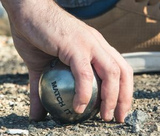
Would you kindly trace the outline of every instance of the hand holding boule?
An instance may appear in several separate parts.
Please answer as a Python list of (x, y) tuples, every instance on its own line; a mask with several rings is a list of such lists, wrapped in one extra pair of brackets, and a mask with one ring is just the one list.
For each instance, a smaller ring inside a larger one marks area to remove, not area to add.
[(43, 105), (46, 109), (53, 117), (54, 119), (59, 121), (63, 123), (74, 123), (81, 122), (85, 120), (93, 117), (99, 112), (100, 106), (100, 96), (99, 98), (100, 90), (100, 81), (96, 74), (95, 74), (93, 82), (92, 91), (92, 95), (89, 103), (87, 107), (84, 112), (85, 113), (80, 114), (76, 113), (73, 108), (73, 100), (75, 93), (75, 81), (70, 69), (70, 67), (66, 66), (66, 65), (59, 61), (55, 60), (54, 63), (54, 67), (52, 64), (52, 67), (48, 68), (42, 75), (40, 81), (40, 87), (39, 85), (40, 91), (40, 97)]

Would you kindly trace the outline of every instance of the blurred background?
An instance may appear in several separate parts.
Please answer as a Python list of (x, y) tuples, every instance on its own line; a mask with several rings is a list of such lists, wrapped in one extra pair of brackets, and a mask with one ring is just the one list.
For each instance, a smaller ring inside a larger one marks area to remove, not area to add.
[(8, 17), (6, 12), (1, 3), (0, 1), (0, 35), (5, 35), (10, 36), (11, 35), (9, 27)]
[[(26, 73), (28, 72), (26, 67), (23, 61), (19, 56), (16, 50), (15, 49), (11, 35), (9, 22), (7, 13), (6, 12), (1, 3), (0, 1), (0, 76), (2, 75), (9, 74)], [(1, 83), (1, 79), (0, 81)]]

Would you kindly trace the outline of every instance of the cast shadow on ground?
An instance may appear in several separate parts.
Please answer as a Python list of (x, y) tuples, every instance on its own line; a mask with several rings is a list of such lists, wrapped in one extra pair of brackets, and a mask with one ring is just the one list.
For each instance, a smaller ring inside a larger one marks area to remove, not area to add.
[(136, 99), (154, 99), (158, 98), (160, 101), (160, 90), (159, 90), (156, 92), (146, 91), (142, 90), (138, 90), (133, 93), (133, 97)]
[[(13, 113), (12, 114), (5, 116), (1, 116), (0, 119), (0, 128), (3, 127), (7, 128), (8, 129), (29, 129), (29, 127), (34, 126), (36, 128), (44, 129), (49, 128), (51, 129), (56, 128), (69, 127), (73, 127), (77, 124), (62, 124), (58, 123), (52, 124), (48, 123), (53, 119), (49, 116), (48, 116), (42, 121), (41, 122), (29, 121), (29, 118), (26, 116), (18, 116), (17, 114)], [(91, 120), (87, 120), (81, 123), (78, 123), (81, 125), (85, 127), (98, 127), (95, 123), (95, 122), (99, 122), (100, 124), (100, 122), (104, 123), (105, 122), (100, 119), (101, 118), (95, 117), (95, 118)], [(110, 124), (116, 123), (112, 121), (112, 123)]]
[(29, 117), (27, 116), (20, 116), (14, 113), (10, 113), (12, 114), (5, 116), (1, 116), (0, 119), (0, 129), (2, 126), (8, 129), (29, 129), (29, 127), (34, 126), (36, 128), (41, 128), (45, 129), (47, 128), (51, 128), (55, 127), (54, 125), (50, 126), (47, 123), (52, 119), (47, 116), (43, 121), (39, 122), (31, 121), (29, 121)]
[(21, 85), (27, 85), (29, 81), (28, 82), (29, 76), (28, 78), (28, 73), (24, 73), (26, 74), (10, 74), (0, 75), (0, 85), (4, 84), (5, 83), (11, 83)]
[(20, 116), (17, 115), (13, 113), (7, 116), (1, 116), (0, 119), (0, 128), (1, 126), (5, 127), (9, 129), (26, 129), (29, 125), (28, 117)]
[[(135, 91), (134, 90), (133, 97), (136, 99), (157, 99), (157, 97), (160, 101), (160, 90), (154, 91), (154, 92), (151, 90), (146, 88), (146, 89), (143, 90), (142, 88), (142, 90), (138, 89)], [(147, 72), (143, 73), (138, 73), (133, 75), (140, 75), (144, 74), (155, 75), (155, 74), (159, 76), (160, 78), (160, 72)]]

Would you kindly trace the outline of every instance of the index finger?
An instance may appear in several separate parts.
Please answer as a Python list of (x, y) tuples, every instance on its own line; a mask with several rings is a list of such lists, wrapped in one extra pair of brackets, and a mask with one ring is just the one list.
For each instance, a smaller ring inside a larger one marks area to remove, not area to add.
[(74, 76), (76, 82), (75, 83), (75, 95), (73, 101), (73, 107), (75, 111), (75, 112), (79, 113), (83, 113), (89, 102), (91, 97), (92, 92), (93, 76), (93, 71), (90, 62), (90, 60), (86, 58), (83, 57), (85, 56), (77, 57), (78, 55), (70, 61), (70, 64), (71, 70)]

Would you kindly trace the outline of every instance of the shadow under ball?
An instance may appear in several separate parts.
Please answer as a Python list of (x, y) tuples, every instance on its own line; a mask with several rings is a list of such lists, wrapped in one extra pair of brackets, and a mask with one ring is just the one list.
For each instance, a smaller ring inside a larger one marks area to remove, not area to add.
[(58, 121), (62, 123), (68, 123), (66, 124), (74, 123), (78, 123), (83, 121), (89, 119), (93, 118), (99, 111), (100, 107), (100, 80), (94, 71), (94, 77), (92, 89), (92, 95), (89, 103), (84, 112), (85, 113), (80, 114), (76, 113), (73, 108), (73, 100), (75, 93), (75, 81), (69, 66), (68, 66), (64, 64), (60, 61), (61, 60), (55, 59), (51, 65), (41, 76), (39, 84), (39, 93), (41, 101), (43, 105), (50, 114), (52, 115), (53, 119)]

